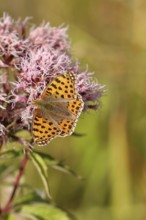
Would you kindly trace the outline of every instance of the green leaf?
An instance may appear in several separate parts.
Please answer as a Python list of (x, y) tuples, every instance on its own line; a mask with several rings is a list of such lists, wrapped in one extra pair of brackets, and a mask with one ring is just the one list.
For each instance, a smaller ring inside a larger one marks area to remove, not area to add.
[(22, 196), (15, 199), (14, 206), (15, 207), (21, 206), (26, 204), (30, 204), (38, 202), (43, 202), (43, 203), (47, 201), (43, 199), (42, 199), (40, 195), (36, 192), (31, 192), (27, 194)]
[(58, 208), (48, 205), (36, 204), (32, 206), (23, 206), (21, 210), (21, 213), (28, 213), (34, 215), (39, 220), (72, 220), (68, 217), (67, 213), (66, 213)]
[(8, 165), (4, 164), (0, 164), (0, 174), (2, 174), (8, 167)]
[(3, 161), (5, 162), (7, 158), (8, 159), (12, 159), (18, 157), (22, 155), (22, 151), (10, 150), (6, 151), (5, 151), (1, 153), (0, 154), (0, 162)]
[(47, 166), (43, 158), (39, 155), (33, 152), (31, 152), (30, 155), (30, 157), (34, 165), (39, 173), (45, 188), (46, 193), (49, 199), (51, 199), (51, 196), (49, 191), (48, 178), (48, 171), (47, 173), (48, 169)]
[(63, 161), (56, 160), (56, 159), (51, 156), (51, 155), (36, 151), (35, 152), (41, 156), (46, 162), (46, 163), (54, 169), (61, 171), (68, 174), (72, 175), (81, 180), (85, 179), (83, 177), (79, 175), (74, 171), (67, 165), (63, 163)]
[(21, 213), (21, 215), (20, 216), (24, 218), (22, 219), (29, 220), (43, 220), (31, 214), (27, 213)]
[(58, 163), (52, 165), (53, 168), (55, 169), (63, 172), (74, 176), (79, 179), (81, 180), (85, 179), (83, 177), (79, 175), (74, 171), (67, 165), (64, 164), (63, 161), (58, 161)]
[(16, 134), (16, 137), (24, 138), (25, 140), (30, 141), (32, 137), (29, 131), (25, 130), (20, 130), (22, 131), (18, 131)]
[(7, 215), (3, 217), (3, 220), (15, 220), (22, 219), (25, 220), (23, 219), (28, 220), (42, 220), (42, 217), (41, 219), (31, 214), (27, 213), (15, 213), (15, 217), (14, 215)]
[[(19, 160), (17, 161), (16, 159), (15, 161), (12, 159), (15, 159), (22, 155), (22, 151), (9, 150), (7, 151), (1, 152), (0, 155), (0, 173), (1, 177), (5, 178), (3, 177), (10, 175), (12, 172), (13, 174), (15, 169), (16, 170), (18, 165), (17, 164)], [(1, 181), (2, 183), (2, 180)]]
[[(22, 219), (29, 220), (41, 220), (39, 218), (31, 214), (27, 213), (22, 213), (18, 216), (22, 218), (19, 218), (19, 219), (24, 218)], [(18, 219), (18, 218), (17, 218), (17, 219)]]
[(15, 216), (11, 214), (9, 215), (3, 216), (3, 220), (16, 220)]
[[(3, 164), (2, 164), (0, 160), (0, 174), (1, 178), (5, 178), (7, 176), (13, 173), (14, 175), (14, 173), (16, 169), (16, 168), (15, 164), (11, 165), (9, 163), (5, 164), (7, 163)], [(2, 183), (2, 179), (1, 180), (1, 185)]]

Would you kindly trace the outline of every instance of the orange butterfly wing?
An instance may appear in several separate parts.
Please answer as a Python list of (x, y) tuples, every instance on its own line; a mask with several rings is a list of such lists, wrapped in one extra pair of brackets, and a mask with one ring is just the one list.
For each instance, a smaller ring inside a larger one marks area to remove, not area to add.
[(61, 136), (67, 136), (72, 134), (74, 130), (79, 116), (82, 111), (84, 104), (82, 98), (78, 93), (76, 87), (76, 79), (73, 73), (66, 73), (62, 75), (60, 75), (49, 84), (43, 92), (40, 97), (40, 99), (44, 99), (49, 100), (49, 98), (53, 97), (54, 98), (56, 103), (65, 102), (67, 103), (67, 111), (72, 115), (74, 116), (70, 119), (64, 118), (63, 119), (54, 121), (54, 120), (55, 119), (51, 118), (51, 115), (46, 118), (43, 114), (41, 110), (37, 108), (34, 110), (34, 114), (32, 128), (32, 132), (34, 139), (35, 143), (39, 145), (44, 145), (48, 143), (53, 139), (56, 137)]

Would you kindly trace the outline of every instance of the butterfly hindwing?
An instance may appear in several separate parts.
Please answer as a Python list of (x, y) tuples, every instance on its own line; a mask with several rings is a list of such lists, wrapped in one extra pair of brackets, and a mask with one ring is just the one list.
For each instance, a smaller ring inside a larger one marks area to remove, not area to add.
[(77, 98), (78, 99), (71, 101), (69, 101), (68, 105), (68, 109), (75, 117), (76, 115), (75, 119), (70, 120), (64, 119), (59, 123), (59, 124), (61, 131), (60, 136), (67, 136), (72, 134), (74, 130), (79, 116), (83, 108), (83, 102), (81, 97), (78, 93)]
[(52, 121), (47, 118), (43, 117), (43, 115), (41, 114), (38, 114), (38, 112), (40, 113), (40, 110), (36, 109), (34, 111), (34, 117), (33, 121), (32, 132), (34, 139), (35, 143), (39, 145), (44, 145), (50, 142), (53, 138), (57, 137), (60, 133), (60, 129), (57, 128)]

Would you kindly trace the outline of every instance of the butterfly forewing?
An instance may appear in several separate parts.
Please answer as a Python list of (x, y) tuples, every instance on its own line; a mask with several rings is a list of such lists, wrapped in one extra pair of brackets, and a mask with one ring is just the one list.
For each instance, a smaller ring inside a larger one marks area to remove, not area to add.
[(76, 98), (76, 94), (75, 81), (76, 81), (75, 76), (71, 73), (65, 73), (67, 74), (60, 75), (54, 80), (50, 83), (44, 91), (41, 96), (41, 98), (47, 98), (51, 96), (56, 97), (54, 98), (69, 99), (74, 99)]

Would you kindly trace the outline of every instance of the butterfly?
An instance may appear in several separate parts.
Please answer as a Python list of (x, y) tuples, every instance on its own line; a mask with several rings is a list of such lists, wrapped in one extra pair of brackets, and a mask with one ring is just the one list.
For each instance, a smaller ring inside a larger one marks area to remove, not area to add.
[(57, 137), (63, 137), (68, 136), (72, 134), (76, 126), (76, 124), (84, 106), (84, 103), (81, 96), (78, 92), (76, 86), (76, 78), (74, 74), (70, 72), (57, 76), (51, 83), (49, 83), (46, 87), (38, 99), (33, 101), (33, 103), (36, 107), (33, 112), (32, 133), (33, 137), (36, 144), (42, 146), (47, 144), (53, 139)]

